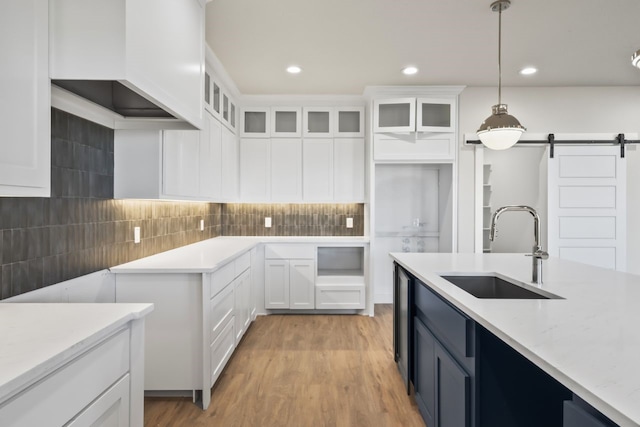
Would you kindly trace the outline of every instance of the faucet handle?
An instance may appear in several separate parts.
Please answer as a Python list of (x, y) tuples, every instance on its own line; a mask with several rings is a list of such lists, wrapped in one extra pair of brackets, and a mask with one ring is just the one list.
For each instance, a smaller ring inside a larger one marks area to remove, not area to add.
[(549, 258), (549, 256), (548, 252), (541, 250), (543, 249), (539, 249), (530, 254), (525, 254), (525, 256), (532, 256), (539, 259), (545, 260)]

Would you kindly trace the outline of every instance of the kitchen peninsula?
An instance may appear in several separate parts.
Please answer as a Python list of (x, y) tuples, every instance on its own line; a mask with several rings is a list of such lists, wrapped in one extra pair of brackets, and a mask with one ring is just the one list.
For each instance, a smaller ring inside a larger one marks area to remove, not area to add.
[[(560, 297), (549, 299), (478, 299), (440, 276), (451, 275), (500, 275), (531, 287), (531, 258), (520, 254), (439, 254), (391, 253), (392, 257), (400, 267), (414, 277), (416, 310), (421, 299), (427, 298), (468, 321), (466, 330), (461, 325), (461, 336), (466, 336), (468, 341), (461, 346), (468, 348), (471, 339), (481, 343), (456, 359), (455, 336), (450, 340), (420, 315), (416, 315), (416, 346), (420, 348), (419, 335), (425, 333), (435, 336), (436, 346), (447, 349), (446, 353), (466, 378), (465, 387), (473, 397), (467, 415), (472, 421), (469, 425), (484, 425), (479, 419), (491, 416), (486, 408), (487, 402), (497, 399), (495, 395), (483, 392), (490, 369), (482, 373), (488, 347), (479, 337), (486, 336), (498, 343), (529, 365), (533, 364), (548, 375), (540, 374), (566, 391), (569, 400), (582, 401), (582, 407), (592, 407), (620, 426), (640, 426), (640, 375), (636, 369), (640, 347), (640, 337), (636, 331), (640, 320), (640, 277), (554, 258), (543, 262), (545, 278), (538, 290)], [(506, 392), (503, 399), (524, 400), (531, 394), (544, 394), (531, 391), (534, 386), (525, 377), (513, 379), (511, 396)], [(536, 406), (536, 401), (523, 402), (526, 411), (545, 412), (550, 408)], [(567, 405), (572, 408), (573, 402), (566, 402), (563, 426), (580, 424), (567, 424)], [(468, 368), (461, 368), (469, 356), (475, 359)], [(422, 358), (416, 353), (416, 366)], [(507, 368), (503, 365), (493, 373)], [(605, 419), (602, 424), (593, 425), (609, 425)]]

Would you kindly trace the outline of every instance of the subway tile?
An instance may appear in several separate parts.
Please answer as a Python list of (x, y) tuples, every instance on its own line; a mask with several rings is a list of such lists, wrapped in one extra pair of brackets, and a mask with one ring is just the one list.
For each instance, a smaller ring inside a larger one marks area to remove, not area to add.
[(21, 262), (16, 262), (11, 264), (11, 291), (12, 295), (18, 295), (25, 292), (31, 287), (27, 284), (28, 278), (28, 264), (25, 260)]

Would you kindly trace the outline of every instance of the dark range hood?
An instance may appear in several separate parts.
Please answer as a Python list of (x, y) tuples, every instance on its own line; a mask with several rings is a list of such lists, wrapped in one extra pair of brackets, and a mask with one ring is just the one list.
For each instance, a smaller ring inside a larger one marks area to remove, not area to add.
[(174, 116), (117, 81), (93, 80), (54, 80), (50, 83), (91, 101), (125, 117), (140, 118), (175, 118)]

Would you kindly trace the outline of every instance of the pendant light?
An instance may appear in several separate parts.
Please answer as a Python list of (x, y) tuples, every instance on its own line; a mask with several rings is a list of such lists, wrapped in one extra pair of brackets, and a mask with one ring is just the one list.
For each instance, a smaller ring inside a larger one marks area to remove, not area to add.
[(491, 4), (491, 10), (499, 13), (498, 53), (498, 67), (499, 75), (498, 98), (498, 104), (492, 107), (492, 115), (485, 120), (477, 132), (478, 137), (483, 144), (490, 149), (501, 150), (509, 148), (517, 142), (523, 132), (526, 130), (514, 116), (508, 114), (506, 104), (502, 104), (501, 99), (501, 17), (502, 11), (507, 9), (511, 4), (510, 0), (497, 0)]

